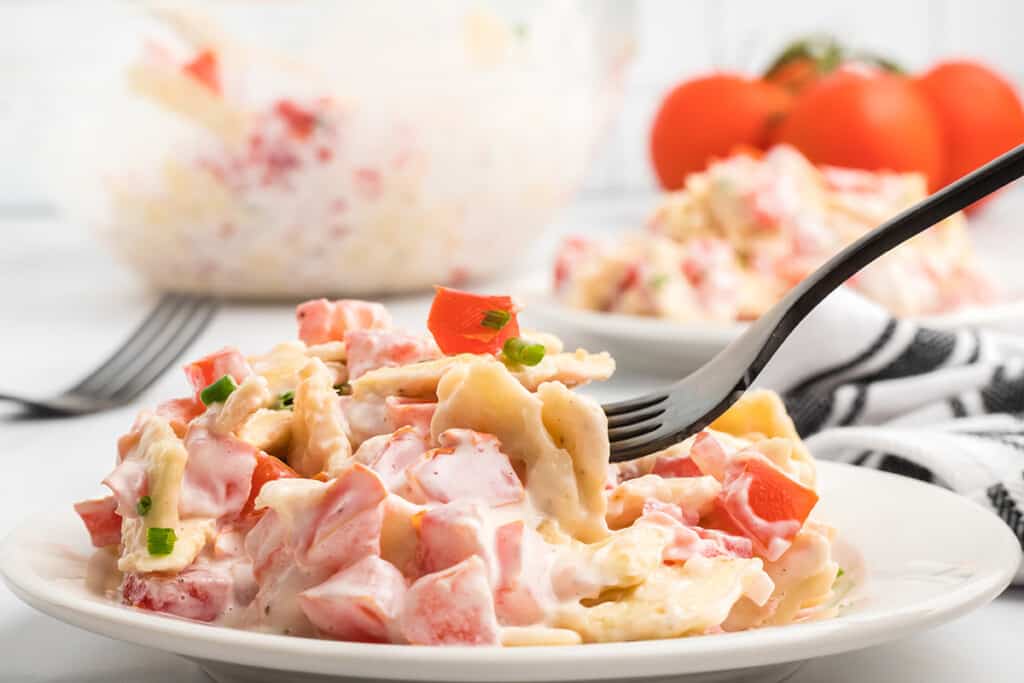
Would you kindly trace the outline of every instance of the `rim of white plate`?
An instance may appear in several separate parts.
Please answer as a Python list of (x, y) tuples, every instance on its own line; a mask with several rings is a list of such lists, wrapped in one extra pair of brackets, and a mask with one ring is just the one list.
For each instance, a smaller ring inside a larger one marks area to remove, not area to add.
[(553, 647), (502, 648), (490, 647), (418, 647), (403, 645), (371, 645), (256, 633), (166, 617), (81, 595), (69, 585), (76, 582), (45, 577), (30, 565), (28, 539), (49, 526), (67, 532), (74, 520), (70, 512), (43, 520), (28, 520), (0, 543), (0, 574), (18, 597), (40, 611), (65, 622), (107, 636), (191, 657), (277, 670), (386, 679), (471, 681), (475, 680), (584, 680), (693, 673), (774, 664), (859, 649), (953, 619), (995, 598), (1012, 580), (1020, 553), (1020, 544), (1003, 522), (976, 503), (938, 487), (891, 474), (822, 461), (821, 472), (869, 487), (886, 479), (884, 488), (920, 487), (916, 494), (931, 497), (937, 506), (961, 521), (964, 527), (983, 528), (1002, 540), (986, 554), (987, 572), (936, 596), (881, 615), (850, 614), (829, 620), (706, 637)]
[[(572, 326), (584, 333), (606, 337), (616, 337), (626, 340), (645, 340), (663, 342), (690, 342), (695, 344), (724, 346), (744, 332), (750, 325), (745, 322), (679, 322), (629, 314), (602, 312), (573, 308), (559, 301), (554, 293), (537, 288), (523, 288), (517, 295), (526, 305), (526, 311), (543, 321), (558, 321), (564, 325)], [(909, 318), (920, 324), (940, 329), (951, 329), (959, 327), (987, 327), (1004, 328), (1015, 323), (1024, 329), (1024, 298), (986, 306), (970, 307), (948, 313)]]

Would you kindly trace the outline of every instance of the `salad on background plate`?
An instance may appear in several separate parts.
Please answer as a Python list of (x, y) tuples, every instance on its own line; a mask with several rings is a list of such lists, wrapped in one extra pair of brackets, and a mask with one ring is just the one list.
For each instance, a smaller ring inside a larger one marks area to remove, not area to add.
[(816, 467), (775, 394), (750, 392), (705, 431), (669, 449), (629, 463), (610, 464), (606, 419), (599, 405), (572, 388), (611, 376), (615, 363), (607, 353), (568, 352), (553, 335), (521, 329), (513, 299), (438, 288), (425, 334), (396, 329), (385, 307), (362, 300), (310, 300), (297, 308), (298, 337), (253, 356), (225, 347), (185, 367), (192, 391), (142, 412), (118, 442), (114, 466), (103, 480), (109, 495), (75, 505), (105, 570), (93, 583), (126, 607), (241, 629), (338, 640), (426, 645), (550, 645), (674, 638), (818, 620), (837, 614), (835, 529), (810, 516), (818, 500)]
[[(643, 229), (613, 244), (579, 237), (568, 238), (560, 249), (554, 272), (556, 297), (570, 308), (650, 317), (676, 322), (726, 323), (756, 319), (793, 287), (846, 245), (927, 196), (926, 180), (921, 174), (877, 172), (813, 165), (794, 148), (780, 144), (764, 153), (747, 149), (710, 164), (705, 172), (689, 174), (683, 189), (666, 195)], [(964, 216), (958, 213), (887, 254), (849, 280), (848, 286), (899, 316), (932, 316), (995, 303), (998, 298), (993, 284), (974, 258)]]

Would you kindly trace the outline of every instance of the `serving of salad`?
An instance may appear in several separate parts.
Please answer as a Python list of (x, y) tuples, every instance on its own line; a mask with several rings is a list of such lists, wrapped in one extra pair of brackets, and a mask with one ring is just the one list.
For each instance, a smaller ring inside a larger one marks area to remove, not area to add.
[[(682, 189), (666, 195), (643, 229), (614, 244), (579, 237), (567, 239), (560, 251), (555, 268), (555, 286), (559, 299), (575, 308), (655, 317), (678, 321), (726, 321), (755, 319), (779, 300), (788, 290), (848, 244), (928, 195), (924, 176), (913, 173), (874, 172), (814, 165), (795, 149), (782, 144), (763, 153), (746, 149), (711, 164), (706, 171), (689, 175)], [(848, 285), (898, 315), (930, 315), (993, 302), (997, 296), (990, 281), (974, 260), (964, 215), (956, 214), (882, 257), (849, 280)]]
[(226, 626), (294, 636), (421, 645), (547, 645), (671, 638), (822, 619), (835, 613), (834, 529), (809, 517), (817, 502), (815, 466), (776, 394), (749, 392), (709, 428), (670, 449), (628, 463), (610, 464), (606, 419), (599, 404), (572, 388), (612, 376), (615, 363), (607, 353), (568, 352), (554, 336), (521, 328), (514, 300), (438, 287), (425, 334), (397, 329), (383, 305), (358, 300), (311, 300), (297, 307), (298, 337), (255, 356), (227, 347), (186, 365), (189, 392), (141, 413), (118, 442), (114, 467), (103, 480), (109, 495), (75, 505), (98, 553), (109, 560), (108, 597), (136, 609)]

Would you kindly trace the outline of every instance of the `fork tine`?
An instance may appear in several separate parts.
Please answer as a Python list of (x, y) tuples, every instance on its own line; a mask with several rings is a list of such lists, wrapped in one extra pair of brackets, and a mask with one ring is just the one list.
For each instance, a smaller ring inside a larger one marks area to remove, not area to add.
[(168, 339), (173, 338), (179, 328), (186, 323), (194, 313), (197, 300), (189, 297), (180, 297), (173, 311), (151, 327), (145, 336), (145, 346), (137, 344), (125, 354), (125, 358), (106, 373), (102, 381), (97, 381), (75, 393), (82, 395), (107, 399), (115, 393), (126, 381), (145, 369), (151, 361), (166, 345)]
[(216, 302), (206, 299), (198, 301), (198, 305), (174, 332), (157, 352), (131, 376), (124, 379), (118, 388), (111, 393), (110, 397), (117, 401), (128, 401), (141, 393), (150, 386), (166, 372), (195, 341), (211, 322), (218, 308)]
[(612, 416), (607, 421), (609, 430), (634, 424), (659, 416), (665, 413), (665, 407), (659, 406), (649, 410), (644, 410)]
[(610, 451), (610, 461), (617, 462), (631, 460), (669, 447), (683, 440), (684, 435), (673, 431), (664, 424), (660, 424), (651, 431), (613, 442)]
[(618, 442), (625, 441), (637, 437), (649, 434), (654, 432), (662, 426), (662, 422), (656, 418), (651, 420), (608, 430), (609, 441), (614, 445)]
[(668, 394), (663, 392), (650, 394), (634, 399), (614, 403), (606, 404), (602, 406), (606, 416), (611, 417), (618, 416), (652, 407), (661, 403), (668, 398)]
[(158, 304), (134, 330), (130, 336), (97, 368), (66, 392), (70, 394), (90, 393), (101, 387), (138, 353), (137, 349), (144, 349), (150, 338), (160, 330), (166, 320), (175, 314), (182, 302), (178, 295), (169, 294), (162, 296)]

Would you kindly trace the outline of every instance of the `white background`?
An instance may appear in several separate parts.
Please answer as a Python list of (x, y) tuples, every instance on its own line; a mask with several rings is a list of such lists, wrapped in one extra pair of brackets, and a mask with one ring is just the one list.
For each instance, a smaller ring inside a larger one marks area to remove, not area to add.
[[(969, 55), (995, 64), (1017, 83), (1024, 83), (1024, 58), (1019, 31), (1024, 24), (1024, 2), (1009, 0), (635, 0), (634, 27), (637, 51), (629, 75), (624, 107), (611, 135), (595, 160), (585, 191), (589, 193), (630, 192), (649, 188), (653, 182), (645, 151), (648, 125), (660, 97), (678, 80), (715, 67), (753, 70), (762, 69), (790, 38), (812, 32), (828, 32), (862, 48), (883, 52), (912, 69), (923, 68), (942, 55)], [(109, 57), (125, 43), (123, 15), (112, 0), (0, 0), (0, 207), (37, 211), (48, 204), (47, 168), (39, 152), (54, 129), (75, 115), (73, 102), (88, 107), (87, 83), (110, 66)]]

